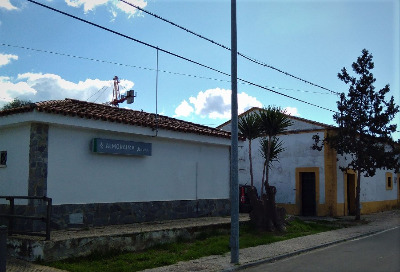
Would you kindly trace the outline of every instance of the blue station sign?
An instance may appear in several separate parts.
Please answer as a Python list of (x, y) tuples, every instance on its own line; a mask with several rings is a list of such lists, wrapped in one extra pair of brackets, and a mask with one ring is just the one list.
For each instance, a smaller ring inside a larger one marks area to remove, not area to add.
[(117, 140), (109, 139), (93, 138), (91, 145), (92, 152), (97, 153), (109, 154), (128, 155), (147, 156), (151, 156), (152, 150), (152, 144), (150, 143), (139, 142), (129, 141)]

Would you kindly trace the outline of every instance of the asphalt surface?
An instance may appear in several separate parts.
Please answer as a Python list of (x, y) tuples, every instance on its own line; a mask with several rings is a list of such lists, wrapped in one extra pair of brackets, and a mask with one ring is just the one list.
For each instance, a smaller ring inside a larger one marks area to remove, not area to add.
[[(385, 212), (362, 216), (368, 223), (335, 230), (274, 243), (240, 250), (239, 264), (230, 264), (230, 252), (223, 255), (203, 257), (199, 259), (186, 262), (181, 262), (173, 265), (147, 270), (152, 272), (177, 271), (233, 271), (245, 269), (259, 265), (289, 258), (304, 253), (317, 250), (348, 241), (372, 235), (387, 230), (395, 228), (400, 226), (400, 210)], [(7, 272), (26, 272), (30, 271), (39, 272), (61, 272), (61, 270), (25, 262), (20, 260), (10, 259), (7, 264)], [(211, 224), (216, 221), (229, 221), (229, 218), (197, 218), (197, 219), (169, 221), (164, 227), (184, 228), (188, 224), (204, 224), (205, 221), (209, 220)], [(307, 220), (342, 220), (351, 222), (355, 219), (352, 216), (345, 218), (334, 219), (326, 218), (307, 218)], [(156, 222), (154, 227), (159, 228), (164, 226), (160, 222)], [(100, 232), (103, 236), (108, 230), (104, 229)], [(114, 227), (109, 230), (115, 231)], [(151, 225), (147, 223), (147, 228)], [(123, 228), (129, 228), (128, 225)], [(74, 235), (70, 233), (67, 235)]]
[(385, 231), (369, 236), (334, 245), (329, 247), (313, 251), (275, 262), (269, 263), (246, 269), (243, 271), (250, 272), (269, 272), (267, 271), (282, 272), (292, 271), (301, 272), (321, 272), (319, 271), (333, 272), (337, 271), (344, 272), (400, 272), (400, 227)]

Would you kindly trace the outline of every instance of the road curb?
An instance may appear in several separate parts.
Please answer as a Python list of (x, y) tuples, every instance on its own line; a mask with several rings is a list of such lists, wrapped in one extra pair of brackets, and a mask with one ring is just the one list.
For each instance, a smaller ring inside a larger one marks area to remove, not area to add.
[(395, 228), (384, 229), (367, 232), (362, 234), (346, 238), (341, 239), (331, 242), (303, 249), (293, 252), (285, 254), (280, 255), (275, 257), (259, 260), (252, 262), (228, 268), (221, 271), (224, 272), (239, 271), (248, 268), (256, 266), (263, 264), (270, 263), (288, 258), (308, 252), (327, 247), (352, 240), (358, 239), (373, 235), (394, 229), (399, 228), (400, 227), (393, 227)]

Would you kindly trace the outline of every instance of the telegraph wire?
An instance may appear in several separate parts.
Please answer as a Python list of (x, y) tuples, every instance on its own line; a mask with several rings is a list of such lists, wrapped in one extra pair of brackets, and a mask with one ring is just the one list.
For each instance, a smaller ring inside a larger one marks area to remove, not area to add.
[(252, 86), (253, 86), (269, 91), (283, 96), (309, 105), (322, 109), (335, 113), (337, 113), (336, 111), (320, 106), (304, 100), (299, 99), (289, 95), (284, 94), (266, 87), (260, 85), (240, 78), (237, 79), (239, 80)]
[(97, 97), (93, 102), (94, 104), (99, 98), (100, 100), (100, 96), (101, 98), (107, 89), (108, 91), (109, 86), (104, 86), (105, 88), (103, 90)]
[[(61, 56), (74, 58), (109, 64), (127, 67), (134, 68), (151, 71), (156, 71), (157, 73), (157, 69), (128, 64), (121, 63), (113, 61), (102, 60), (94, 58), (85, 57), (69, 54), (52, 51), (41, 49), (32, 48), (24, 46), (12, 45), (4, 43), (0, 43), (1, 46), (4, 46), (16, 48), (33, 51), (41, 53), (46, 53)], [(176, 72), (165, 70), (158, 70), (158, 72), (161, 72), (173, 75), (184, 76), (202, 79), (212, 80), (214, 81), (230, 83), (232, 80), (227, 80), (215, 78), (196, 75), (184, 73)], [(281, 90), (294, 91), (306, 93), (310, 93), (326, 95), (332, 95), (329, 93), (325, 93), (315, 91), (311, 91), (298, 89), (279, 87), (271, 86), (265, 86), (263, 87)], [(242, 82), (239, 84), (245, 85), (249, 85), (249, 84)]]
[[(35, 51), (38, 52), (50, 53), (51, 54), (70, 57), (75, 58), (86, 60), (111, 64), (148, 70), (152, 71), (156, 71), (156, 69), (132, 65), (124, 64), (116, 62), (106, 61), (93, 58), (90, 58), (67, 54), (57, 52), (31, 48), (22, 46), (11, 45), (9, 44), (1, 43), (0, 45), (17, 48)], [(263, 86), (238, 78), (241, 81), (238, 83), (245, 85), (255, 86), (268, 91), (290, 98), (295, 100), (301, 102), (323, 109), (333, 112), (335, 111), (313, 104), (309, 102), (305, 101), (299, 99), (279, 92), (271, 89), (277, 88), (278, 89), (299, 91), (304, 92), (308, 92), (322, 94), (328, 94), (326, 93), (321, 93), (308, 91), (285, 88), (273, 87)], [(195, 75), (180, 73), (163, 70), (158, 70), (158, 71), (176, 75), (182, 75), (197, 78), (206, 79), (223, 82), (227, 82), (228, 83), (232, 81), (228, 80), (225, 80), (206, 77)]]
[[(52, 51), (45, 50), (41, 49), (29, 48), (29, 47), (13, 45), (2, 43), (0, 43), (0, 45), (4, 46), (17, 48), (34, 51), (43, 53), (47, 53), (57, 55), (86, 60), (104, 63), (122, 66), (127, 67), (135, 68), (139, 69), (152, 71), (156, 71), (156, 69), (152, 68), (145, 67), (127, 64), (120, 63), (116, 62), (97, 59), (93, 58), (85, 57), (69, 54)], [(230, 80), (217, 79), (215, 78), (201, 76), (183, 73), (175, 72), (164, 70), (159, 70), (159, 72), (167, 73), (169, 74), (185, 76), (203, 79), (207, 79), (217, 81), (226, 82), (230, 82)]]
[(87, 99), (86, 101), (88, 102), (89, 100), (90, 99), (95, 95), (101, 91), (103, 90), (104, 92), (104, 89), (108, 87), (104, 86), (103, 87), (98, 90), (98, 91), (93, 94), (88, 98)]
[(219, 70), (190, 59), (174, 53), (164, 49), (162, 49), (148, 43), (142, 41), (121, 33), (117, 31), (110, 29), (100, 25), (81, 18), (68, 13), (62, 11), (43, 4), (32, 0), (27, 0), (27, 1), (51, 10), (64, 15), (75, 19), (90, 25), (95, 26), (106, 31), (136, 42), (151, 48), (156, 49), (167, 54), (181, 59), (197, 65), (219, 73), (230, 77), (230, 74), (223, 72)]
[[(188, 29), (175, 23), (156, 14), (148, 11), (134, 4), (128, 2), (124, 0), (120, 0), (120, 1), (137, 9), (149, 15), (161, 20), (185, 31), (191, 34), (207, 41), (231, 52), (231, 48), (228, 47), (204, 36)], [(252, 62), (257, 64), (274, 70), (285, 75), (301, 81), (303, 82), (322, 89), (328, 91), (333, 94), (338, 95), (341, 93), (336, 92), (324, 87), (301, 78), (284, 71), (273, 66), (260, 61), (254, 58), (245, 55), (239, 52), (237, 52), (238, 55)]]
[(329, 89), (319, 85), (303, 79), (277, 68), (262, 62), (250, 57), (246, 56), (242, 54), (238, 53), (238, 54), (244, 58), (262, 66), (269, 68), (286, 75), (303, 82), (314, 86), (330, 92), (331, 93), (336, 95), (340, 95), (340, 93), (338, 92), (333, 91)]
[[(80, 21), (99, 28), (117, 35), (128, 39), (157, 50), (184, 60), (202, 67), (230, 77), (231, 75), (227, 73), (223, 72), (219, 70), (187, 58), (176, 54), (169, 51), (139, 40), (121, 33), (110, 29), (89, 21), (62, 11), (32, 0), (27, 0), (27, 1), (67, 16)], [(333, 112), (337, 112), (332, 110), (312, 103), (290, 96), (260, 85), (243, 79), (237, 78), (239, 80), (253, 86), (272, 92), (297, 101), (323, 109)]]

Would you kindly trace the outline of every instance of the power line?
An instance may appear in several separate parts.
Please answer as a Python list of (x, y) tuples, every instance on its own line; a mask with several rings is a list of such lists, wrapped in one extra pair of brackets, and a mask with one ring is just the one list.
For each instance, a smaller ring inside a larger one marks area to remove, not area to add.
[[(12, 45), (4, 43), (0, 43), (1, 46), (4, 46), (16, 48), (33, 51), (41, 53), (46, 53), (61, 56), (74, 58), (109, 64), (127, 67), (134, 68), (151, 71), (157, 71), (156, 69), (152, 68), (139, 66), (130, 64), (126, 64), (113, 61), (101, 60), (96, 58), (84, 57), (71, 54), (63, 53), (52, 51), (41, 49), (32, 48), (24, 46)], [(204, 79), (222, 82), (230, 83), (232, 81), (221, 79), (215, 78), (196, 75), (184, 73), (168, 71), (169, 70), (157, 70), (160, 72), (166, 73), (174, 75), (184, 76), (202, 79)], [(306, 93), (310, 93), (328, 95), (331, 93), (325, 93), (314, 91), (312, 91), (297, 89), (280, 87), (270, 86), (265, 86), (263, 87), (281, 90), (294, 91)], [(244, 85), (250, 85), (244, 82), (239, 82)]]
[[(145, 42), (139, 40), (121, 33), (99, 25), (59, 10), (37, 2), (32, 0), (27, 0), (30, 2), (48, 9), (75, 19), (107, 31), (117, 35), (147, 46), (151, 48), (159, 50), (165, 53), (187, 61), (194, 64), (198, 65), (202, 67), (230, 77), (228, 73), (223, 72), (219, 70), (184, 57), (171, 52), (160, 48)], [(287, 95), (260, 85), (243, 79), (237, 78), (237, 79), (250, 85), (258, 87), (265, 90), (269, 91), (300, 102), (317, 107), (323, 109), (333, 112), (336, 112), (329, 109), (297, 98)]]
[[(0, 43), (0, 45), (10, 47), (18, 48), (43, 53), (47, 53), (62, 56), (80, 59), (85, 60), (110, 64), (127, 67), (135, 68), (139, 69), (152, 71), (156, 71), (156, 69), (129, 64), (125, 64), (113, 61), (102, 60), (94, 58), (85, 57), (69, 54), (52, 51), (41, 49), (37, 49), (24, 46), (10, 45), (11, 44)], [(166, 70), (159, 70), (159, 72), (161, 72), (176, 75), (185, 76), (203, 79), (207, 79), (217, 81), (226, 82), (230, 82), (230, 80), (226, 80), (196, 75), (184, 73), (174, 72)]]
[(219, 70), (206, 65), (202, 64), (198, 62), (187, 58), (164, 49), (158, 48), (158, 47), (145, 42), (139, 40), (111, 29), (104, 27), (100, 25), (81, 18), (68, 13), (62, 11), (43, 4), (32, 0), (27, 1), (37, 5), (38, 5), (56, 12), (75, 19), (93, 26), (95, 26), (99, 28), (117, 35), (136, 42), (151, 48), (160, 50), (161, 51), (165, 53), (197, 65), (208, 69), (219, 73), (227, 76), (231, 76), (227, 73), (223, 72)]
[(105, 88), (103, 90), (93, 102), (94, 103), (100, 98), (109, 87), (107, 86), (105, 86)]
[(335, 113), (336, 113), (336, 111), (320, 106), (304, 100), (299, 99), (289, 95), (284, 94), (266, 87), (260, 85), (240, 78), (237, 79), (239, 80), (250, 85), (266, 90), (280, 95), (297, 101), (322, 109)]
[[(231, 52), (231, 48), (228, 47), (204, 36), (188, 29), (158, 15), (154, 13), (147, 11), (144, 9), (134, 4), (128, 2), (124, 0), (120, 0), (120, 1), (137, 9), (145, 13), (163, 21), (183, 30), (191, 34), (207, 41)], [(278, 72), (286, 75), (306, 83), (322, 89), (330, 92), (333, 94), (339, 95), (340, 93), (333, 91), (329, 89), (296, 76), (275, 67), (271, 65), (269, 65), (254, 58), (245, 55), (239, 52), (237, 52), (238, 55), (252, 62), (257, 64), (274, 70)]]
[(98, 90), (88, 98), (87, 99), (86, 101), (90, 101), (88, 100), (90, 99), (95, 95), (101, 91), (105, 92), (103, 91), (109, 87), (105, 86), (104, 86)]
[[(12, 45), (1, 43), (1, 45), (6, 46), (30, 50), (38, 52), (43, 52), (63, 56), (93, 61), (112, 64), (142, 69), (147, 70), (155, 71), (155, 69), (144, 67), (132, 65), (124, 64), (116, 62), (106, 61), (93, 58), (90, 58), (67, 54), (51, 51), (30, 48), (28, 47)], [(321, 94), (326, 94), (328, 93), (323, 93), (307, 91), (297, 89), (293, 89), (278, 87), (261, 86), (261, 85), (239, 78), (240, 84), (254, 86), (274, 93), (297, 101), (317, 107), (323, 109), (333, 112), (335, 111), (325, 108), (315, 104), (284, 94), (272, 89), (277, 88), (275, 89), (291, 90), (305, 92)], [(212, 78), (180, 73), (173, 72), (162, 70), (159, 71), (163, 72), (178, 75), (183, 75), (198, 78), (207, 79), (224, 82), (230, 82), (230, 80), (225, 80)], [(87, 99), (89, 100), (93, 95)], [(94, 95), (100, 91), (100, 90), (94, 94)]]

